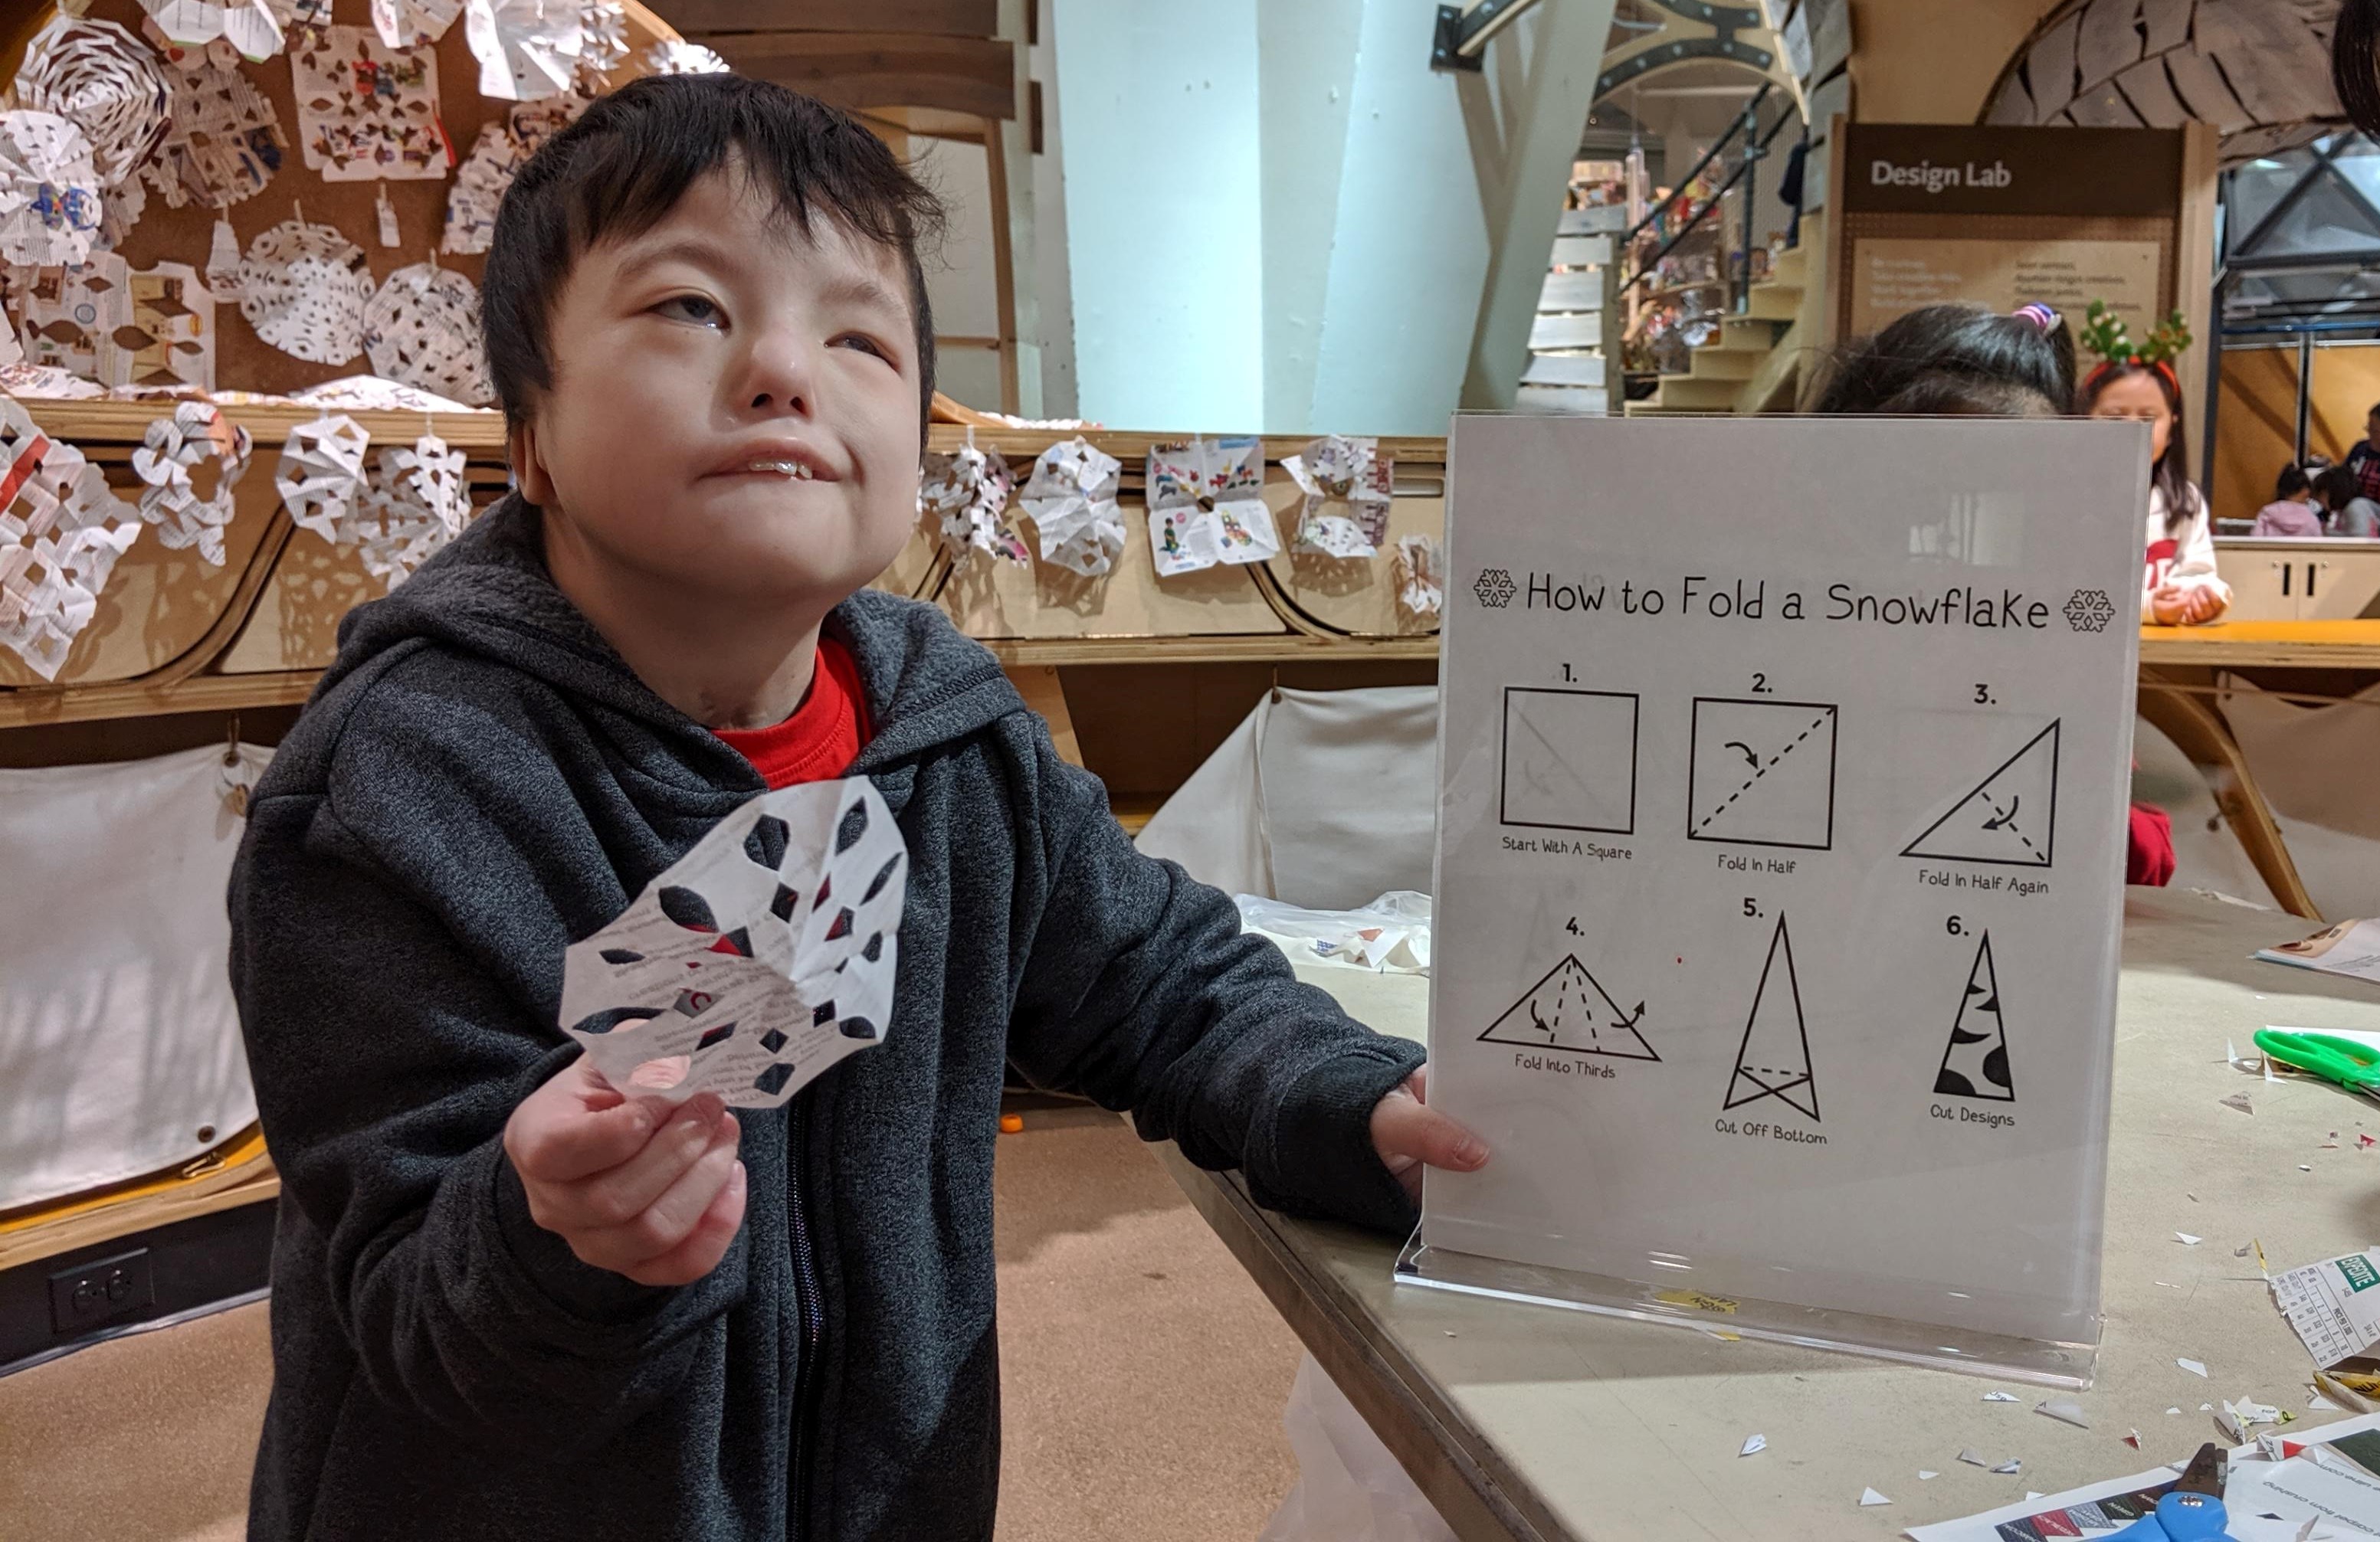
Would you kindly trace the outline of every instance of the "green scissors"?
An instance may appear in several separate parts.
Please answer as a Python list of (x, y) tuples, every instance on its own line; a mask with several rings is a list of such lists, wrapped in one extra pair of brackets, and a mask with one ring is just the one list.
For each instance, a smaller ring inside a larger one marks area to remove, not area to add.
[(2302, 1033), (2269, 1029), (2257, 1031), (2253, 1040), (2258, 1048), (2275, 1061), (2339, 1085), (2347, 1090), (2380, 1099), (2380, 1051), (2364, 1043), (2321, 1033)]

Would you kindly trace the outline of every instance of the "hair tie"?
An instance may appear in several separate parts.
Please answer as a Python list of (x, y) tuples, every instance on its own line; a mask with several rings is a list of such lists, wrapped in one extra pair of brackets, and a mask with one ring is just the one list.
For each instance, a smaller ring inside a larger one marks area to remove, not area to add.
[(2056, 330), (2063, 320), (2056, 310), (2039, 302), (2033, 302), (2021, 307), (2010, 314), (2014, 318), (2031, 322), (2046, 336)]

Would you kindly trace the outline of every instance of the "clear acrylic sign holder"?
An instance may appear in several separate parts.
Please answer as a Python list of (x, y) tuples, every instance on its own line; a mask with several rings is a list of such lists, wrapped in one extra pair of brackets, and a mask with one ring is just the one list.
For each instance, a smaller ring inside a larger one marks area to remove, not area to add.
[(2088, 1386), (2099, 1337), (2105, 1178), (2146, 477), (2145, 437), (2136, 427), (2068, 421), (1812, 419), (1609, 420), (1463, 416), (1450, 442), (1449, 600), (1443, 641), (1431, 1099), (1486, 1138), (1496, 1155), (1478, 1174), (1428, 1173), (1421, 1226), (1396, 1266), (1401, 1282), (2072, 1387)]

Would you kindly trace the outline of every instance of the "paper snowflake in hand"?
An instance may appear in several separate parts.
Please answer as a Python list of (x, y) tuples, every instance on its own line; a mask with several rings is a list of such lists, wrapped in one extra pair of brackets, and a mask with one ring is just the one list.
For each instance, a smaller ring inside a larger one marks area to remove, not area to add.
[[(138, 506), (141, 519), (156, 528), (159, 541), (175, 550), (196, 545), (203, 560), (217, 567), (225, 564), (224, 530), (235, 512), (235, 488), (249, 465), (253, 447), (249, 430), (233, 424), (212, 404), (188, 401), (178, 404), (172, 416), (153, 419), (145, 431), (143, 444), (131, 453), (132, 468), (146, 485)], [(211, 463), (214, 468), (212, 490), (203, 496), (194, 484), (194, 475)]]
[(11, 648), (43, 681), (55, 680), (78, 635), (89, 625), (115, 560), (137, 540), (142, 525), (135, 509), (112, 493), (102, 472), (72, 446), (49, 439), (14, 398), (0, 397), (0, 645)]
[(1033, 473), (1018, 495), (1022, 506), (1035, 522), (1042, 560), (1087, 576), (1099, 576), (1110, 572), (1126, 542), (1118, 500), (1120, 462), (1078, 437), (1050, 446), (1038, 458)]
[(300, 359), (329, 365), (346, 364), (362, 350), (364, 309), (373, 291), (366, 255), (334, 226), (302, 223), (292, 219), (261, 233), (252, 241), (236, 273), (241, 312), (262, 340)]
[(1262, 500), (1263, 452), (1261, 440), (1252, 438), (1228, 438), (1152, 448), (1147, 458), (1146, 482), (1151, 547), (1160, 575), (1173, 576), (1220, 563), (1242, 564), (1264, 560), (1279, 553), (1280, 544), (1275, 516)]
[(465, 454), (427, 433), (411, 445), (383, 448), (379, 455), (379, 472), (358, 500), (357, 515), (349, 524), (365, 569), (391, 590), (461, 531), (469, 515)]
[(461, 273), (427, 263), (400, 268), (389, 274), (364, 310), (362, 344), (375, 374), (472, 405), (484, 404), (493, 397), (480, 325), (479, 290)]
[(952, 455), (927, 454), (919, 492), (920, 512), (955, 564), (963, 565), (977, 548), (1017, 563), (1029, 562), (1029, 552), (1003, 515), (1015, 484), (1004, 458), (983, 452), (973, 445), (971, 429), (967, 444)]
[(359, 536), (356, 523), (369, 477), (365, 462), (370, 434), (344, 415), (329, 415), (291, 429), (283, 448), (274, 481), (295, 523), (336, 546), (353, 545)]
[(61, 11), (30, 42), (14, 84), (18, 105), (68, 119), (85, 134), (99, 181), (111, 191), (124, 187), (162, 139), (168, 126), (171, 89), (157, 54), (123, 28), (110, 22), (80, 20)]
[(1331, 435), (1312, 441), (1301, 454), (1285, 459), (1281, 464), (1305, 496), (1295, 540), (1295, 549), (1344, 560), (1374, 557), (1386, 537), (1391, 500), (1391, 465), (1378, 453), (1378, 440)]
[(89, 141), (75, 124), (54, 114), (30, 111), (0, 112), (0, 261), (35, 267), (82, 263), (90, 257), (103, 217), (103, 199)]

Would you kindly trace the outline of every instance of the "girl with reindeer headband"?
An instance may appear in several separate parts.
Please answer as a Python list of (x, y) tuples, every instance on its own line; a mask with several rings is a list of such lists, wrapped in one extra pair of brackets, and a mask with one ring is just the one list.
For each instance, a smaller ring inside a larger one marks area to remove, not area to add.
[(2155, 329), (2143, 343), (2134, 344), (2124, 323), (2095, 300), (2089, 307), (2082, 342), (2102, 359), (2082, 380), (2075, 409), (2085, 416), (2141, 420), (2151, 426), (2151, 490), (2145, 523), (2145, 551), (2141, 604), (2141, 620), (2164, 625), (2195, 625), (2218, 620), (2230, 604), (2231, 591), (2217, 573), (2206, 500), (2189, 478), (2182, 395), (2171, 363), (2191, 343), (2189, 331), (2178, 310)]

